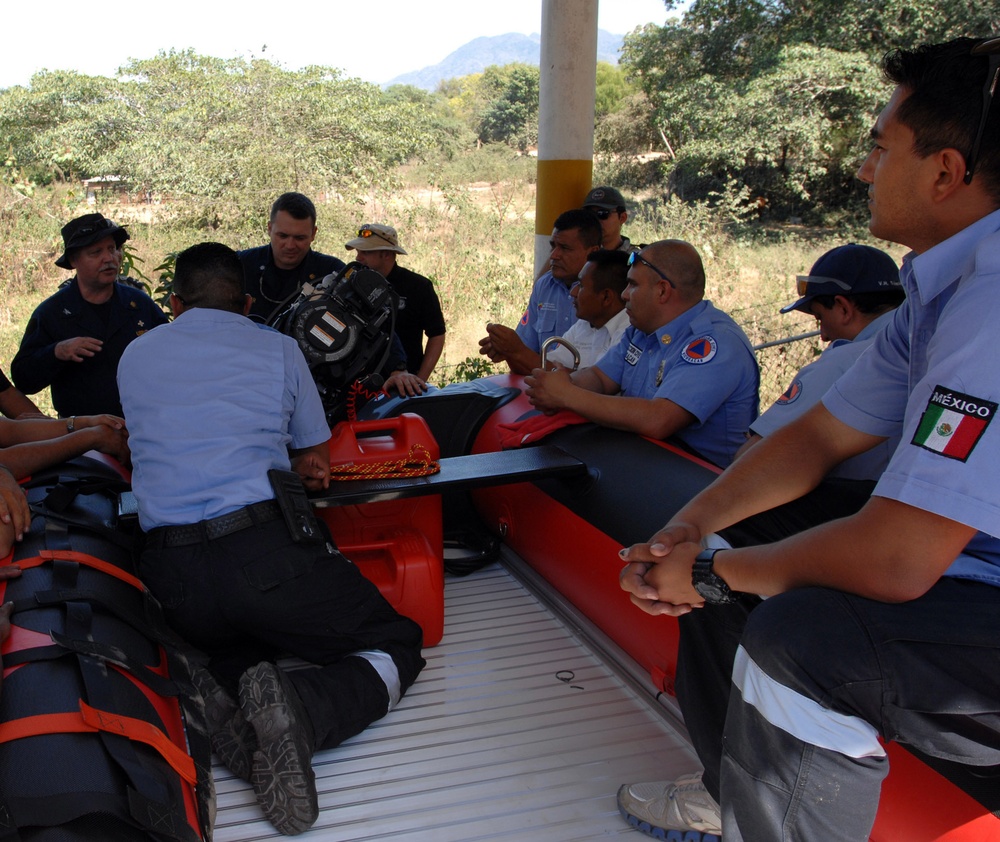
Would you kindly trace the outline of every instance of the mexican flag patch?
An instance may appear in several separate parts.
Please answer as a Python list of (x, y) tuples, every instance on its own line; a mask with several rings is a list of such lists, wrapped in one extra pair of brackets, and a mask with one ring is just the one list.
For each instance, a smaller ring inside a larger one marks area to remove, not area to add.
[(913, 439), (912, 443), (950, 458), (966, 461), (996, 413), (999, 404), (948, 389), (939, 385), (935, 387)]

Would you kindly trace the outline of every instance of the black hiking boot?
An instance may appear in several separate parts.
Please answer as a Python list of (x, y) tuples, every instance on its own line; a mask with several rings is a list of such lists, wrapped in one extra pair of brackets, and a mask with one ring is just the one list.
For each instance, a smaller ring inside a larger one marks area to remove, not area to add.
[(208, 669), (198, 664), (191, 664), (193, 683), (204, 699), (206, 721), (213, 750), (217, 756), (234, 775), (249, 782), (251, 778), (253, 755), (257, 748), (257, 738), (254, 730), (248, 722), (233, 695), (222, 686)]
[(319, 812), (314, 770), (311, 766), (313, 742), (311, 724), (296, 692), (282, 670), (270, 662), (262, 662), (244, 673), (239, 682), (239, 700), (244, 715), (256, 734), (258, 749), (254, 752), (250, 779), (262, 810), (275, 828), (285, 835), (298, 835), (313, 825)]

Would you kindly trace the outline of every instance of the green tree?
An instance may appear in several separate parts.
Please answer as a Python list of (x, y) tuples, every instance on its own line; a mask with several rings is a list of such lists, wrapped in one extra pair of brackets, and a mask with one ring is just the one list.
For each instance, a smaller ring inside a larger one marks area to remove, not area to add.
[(480, 85), (483, 104), (479, 117), (478, 136), (483, 143), (502, 142), (522, 150), (537, 143), (538, 129), (539, 90), (539, 68), (521, 63), (512, 63), (504, 66), (490, 66), (484, 71)]
[(595, 119), (599, 121), (608, 115), (618, 112), (623, 108), (628, 97), (639, 90), (638, 86), (631, 82), (622, 67), (599, 61), (596, 68), (595, 101)]
[[(877, 61), (887, 49), (968, 34), (988, 34), (1000, 21), (1000, 1), (944, 0), (933, 7), (890, 0), (695, 0), (681, 18), (671, 18), (663, 27), (648, 25), (626, 37), (622, 60), (626, 73), (642, 87), (650, 105), (652, 125), (670, 159), (665, 172), (671, 190), (688, 199), (712, 198), (736, 185), (740, 196), (758, 210), (805, 216), (841, 206), (856, 206), (857, 189), (852, 175), (864, 152), (867, 132), (888, 92), (877, 71)], [(666, 0), (667, 11), (679, 4)]]

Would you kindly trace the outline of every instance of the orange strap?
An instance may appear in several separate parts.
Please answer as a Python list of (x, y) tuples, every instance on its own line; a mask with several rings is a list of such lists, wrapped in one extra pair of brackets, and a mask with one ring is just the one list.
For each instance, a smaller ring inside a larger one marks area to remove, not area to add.
[(24, 569), (30, 569), (54, 560), (68, 561), (78, 563), (97, 570), (120, 580), (145, 593), (146, 588), (138, 578), (114, 565), (91, 555), (69, 550), (41, 550), (38, 556), (14, 561), (9, 557), (0, 561), (0, 566), (12, 565)]
[(104, 732), (117, 734), (148, 745), (157, 751), (179, 775), (192, 785), (197, 784), (197, 775), (193, 759), (169, 740), (165, 733), (149, 722), (103, 711), (91, 707), (80, 699), (80, 712), (44, 714), (22, 718), (0, 724), (0, 743), (34, 736), (64, 733), (91, 733)]
[(430, 453), (424, 445), (413, 443), (407, 456), (403, 459), (375, 462), (364, 464), (348, 463), (341, 465), (331, 466), (331, 480), (347, 480), (427, 476), (440, 472), (440, 463), (430, 457)]

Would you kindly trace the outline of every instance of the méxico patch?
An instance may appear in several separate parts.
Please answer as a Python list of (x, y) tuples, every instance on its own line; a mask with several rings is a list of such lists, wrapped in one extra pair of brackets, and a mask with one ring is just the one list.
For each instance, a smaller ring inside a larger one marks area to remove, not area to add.
[(912, 443), (950, 458), (965, 462), (997, 412), (997, 403), (954, 391), (938, 385), (933, 391), (913, 439)]

